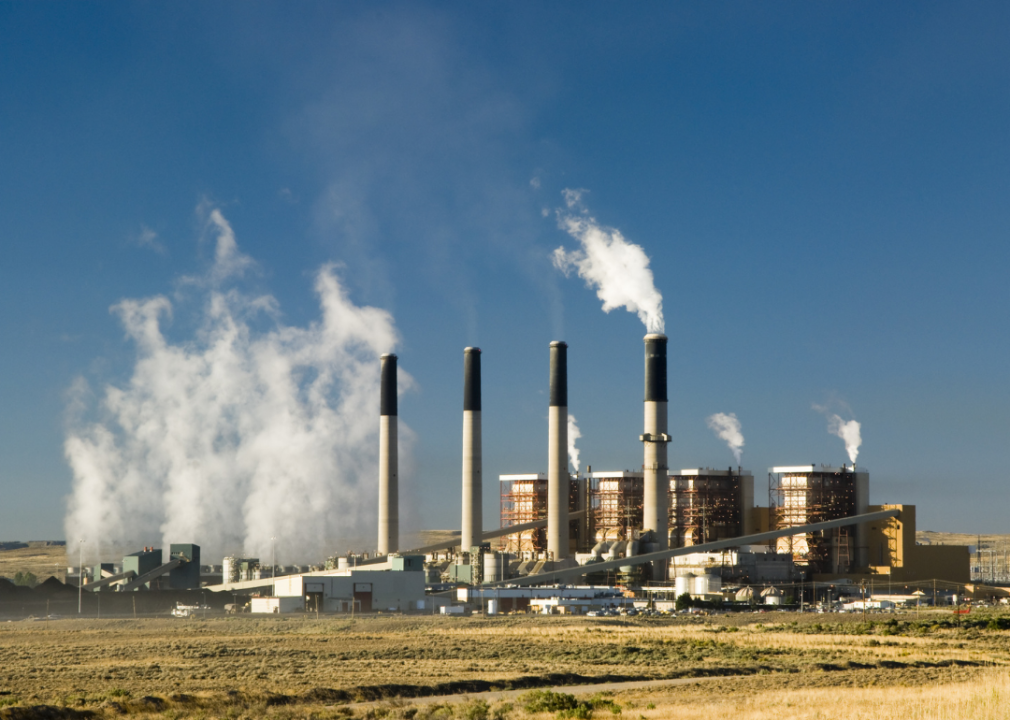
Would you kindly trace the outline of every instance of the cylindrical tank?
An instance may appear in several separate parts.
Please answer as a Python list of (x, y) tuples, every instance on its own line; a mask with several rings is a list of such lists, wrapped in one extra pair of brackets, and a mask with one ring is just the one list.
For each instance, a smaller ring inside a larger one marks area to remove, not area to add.
[(674, 586), (675, 588), (675, 596), (679, 598), (682, 595), (691, 593), (691, 582), (692, 578), (688, 576), (679, 576), (675, 578)]
[(223, 557), (222, 566), (222, 582), (226, 583), (233, 582), (239, 582), (241, 570), (239, 559), (233, 556)]
[(484, 582), (491, 582), (504, 579), (501, 575), (501, 563), (498, 553), (485, 553), (483, 559)]
[(489, 599), (487, 607), (487, 616), (493, 616), (498, 614), (498, 603), (497, 599)]
[(704, 595), (719, 592), (721, 588), (721, 577), (710, 574), (704, 574), (693, 577), (693, 595)]
[(349, 566), (347, 557), (337, 557), (337, 570), (347, 570)]

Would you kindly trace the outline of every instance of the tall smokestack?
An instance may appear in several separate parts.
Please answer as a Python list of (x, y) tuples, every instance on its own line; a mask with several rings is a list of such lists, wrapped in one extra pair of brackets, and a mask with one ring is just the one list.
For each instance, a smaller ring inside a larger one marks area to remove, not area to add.
[(560, 341), (555, 341), (550, 344), (549, 452), (548, 467), (548, 506), (547, 549), (555, 561), (567, 558), (569, 553), (569, 522), (568, 517), (569, 497), (568, 446), (567, 437), (568, 415), (567, 378), (567, 343)]
[(380, 359), (381, 377), (380, 404), (379, 503), (378, 553), (385, 554), (398, 550), (398, 461), (397, 356), (393, 354), (383, 354)]
[(482, 455), (481, 432), (481, 349), (467, 346), (464, 350), (463, 442), (462, 477), (462, 499), (461, 550), (465, 552), (471, 547), (480, 544), (482, 536)]
[(645, 336), (645, 374), (644, 433), (640, 438), (644, 445), (644, 479), (643, 530), (653, 530), (660, 550), (668, 546), (668, 469), (667, 444), (669, 440), (667, 421), (667, 345), (668, 339), (664, 334), (650, 333)]

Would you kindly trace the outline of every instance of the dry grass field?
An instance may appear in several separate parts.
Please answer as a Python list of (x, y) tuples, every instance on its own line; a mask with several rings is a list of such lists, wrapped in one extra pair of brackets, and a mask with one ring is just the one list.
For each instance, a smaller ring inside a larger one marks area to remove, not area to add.
[[(177, 718), (302, 717), (506, 718), (543, 717), (703, 718), (730, 713), (738, 718), (894, 717), (902, 707), (901, 717), (1008, 717), (1010, 653), (1010, 615), (972, 615), (958, 623), (948, 611), (919, 615), (875, 615), (865, 624), (860, 616), (773, 613), (728, 615), (709, 618), (643, 619), (542, 617), (450, 618), (420, 616), (324, 617), (216, 617), (188, 620), (140, 619), (25, 621), (0, 623), (0, 718), (153, 716)], [(497, 702), (495, 692), (564, 684), (680, 677), (710, 678), (695, 685), (623, 692), (598, 698), (543, 705), (523, 697)], [(411, 704), (411, 698), (489, 690), (483, 700)], [(29, 706), (49, 706), (48, 710), (25, 711)]]
[(64, 577), (67, 564), (67, 550), (65, 546), (37, 546), (7, 550), (0, 550), (0, 577), (12, 578), (18, 572), (32, 572), (40, 582), (51, 576)]

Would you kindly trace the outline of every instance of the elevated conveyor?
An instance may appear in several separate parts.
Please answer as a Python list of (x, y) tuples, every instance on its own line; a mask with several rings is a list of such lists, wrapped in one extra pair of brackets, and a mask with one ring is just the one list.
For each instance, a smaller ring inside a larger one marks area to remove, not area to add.
[(135, 577), (136, 573), (129, 569), (128, 571), (103, 578), (99, 581), (87, 584), (83, 586), (83, 590), (94, 591), (101, 588), (123, 580), (129, 580)]
[(184, 560), (176, 559), (159, 566), (148, 572), (138, 576), (133, 579), (126, 584), (120, 587), (120, 592), (125, 592), (134, 590), (168, 573), (183, 564)]
[[(547, 518), (531, 522), (483, 532), (480, 540), (484, 542), (501, 537), (534, 529), (547, 527)], [(451, 549), (460, 545), (459, 538), (408, 550), (397, 551), (401, 555), (418, 555)], [(387, 562), (387, 556), (380, 556), (359, 562), (355, 566), (360, 567)], [(570, 512), (568, 516), (569, 520), (578, 520), (586, 516), (586, 510)], [(457, 530), (454, 535), (461, 535)]]
[(779, 538), (878, 521), (899, 516), (901, 511), (895, 509), (851, 516), (829, 521), (799, 526), (734, 538), (656, 552), (590, 564), (568, 569), (558, 570), (501, 581), (489, 583), (483, 587), (527, 586), (532, 585), (551, 584), (575, 580), (587, 574), (613, 570), (629, 566), (644, 564), (690, 554), (710, 552), (747, 545), (760, 545)]

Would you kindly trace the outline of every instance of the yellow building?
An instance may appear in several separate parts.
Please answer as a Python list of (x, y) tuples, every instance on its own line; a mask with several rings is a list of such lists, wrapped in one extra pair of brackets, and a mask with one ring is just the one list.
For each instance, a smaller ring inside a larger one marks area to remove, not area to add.
[(868, 540), (869, 574), (877, 576), (889, 576), (890, 581), (905, 582), (937, 579), (958, 583), (967, 583), (971, 582), (969, 548), (965, 546), (941, 545), (916, 545), (916, 509), (914, 505), (880, 505), (869, 507), (870, 512), (894, 509), (901, 511), (898, 517), (869, 524)]

